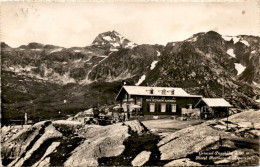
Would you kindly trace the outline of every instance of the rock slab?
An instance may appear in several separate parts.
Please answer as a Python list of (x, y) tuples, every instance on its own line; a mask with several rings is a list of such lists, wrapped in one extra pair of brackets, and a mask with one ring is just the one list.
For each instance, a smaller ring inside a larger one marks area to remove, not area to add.
[(135, 166), (142, 166), (149, 160), (151, 153), (150, 151), (143, 151), (137, 155), (132, 162), (132, 165)]

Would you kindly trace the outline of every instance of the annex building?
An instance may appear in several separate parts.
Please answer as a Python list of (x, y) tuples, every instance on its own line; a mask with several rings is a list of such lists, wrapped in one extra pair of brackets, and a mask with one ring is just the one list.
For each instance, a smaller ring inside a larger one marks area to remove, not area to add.
[(202, 96), (198, 95), (192, 95), (188, 93), (181, 88), (169, 87), (159, 87), (137, 86), (132, 86), (124, 85), (119, 92), (116, 98), (116, 101), (120, 101), (120, 107), (126, 112), (132, 114), (138, 112), (137, 115), (181, 115), (184, 108), (185, 109), (193, 109), (195, 105), (199, 102)]

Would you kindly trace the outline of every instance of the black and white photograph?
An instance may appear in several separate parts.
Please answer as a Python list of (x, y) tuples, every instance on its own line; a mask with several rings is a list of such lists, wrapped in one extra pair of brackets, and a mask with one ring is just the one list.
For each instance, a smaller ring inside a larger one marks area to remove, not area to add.
[(260, 0), (254, 0), (85, 0), (4, 0), (0, 2), (1, 106), (1, 157), (0, 166), (15, 167), (40, 167), (65, 166), (72, 167), (103, 166), (260, 166), (260, 14)]

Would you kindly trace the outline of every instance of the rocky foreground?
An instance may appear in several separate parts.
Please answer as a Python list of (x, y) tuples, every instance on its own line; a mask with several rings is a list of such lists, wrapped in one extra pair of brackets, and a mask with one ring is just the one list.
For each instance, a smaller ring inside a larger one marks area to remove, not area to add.
[(259, 122), (260, 116), (260, 111), (251, 111), (237, 114), (230, 117), (228, 132), (226, 132), (226, 124), (225, 119), (208, 121), (199, 125), (193, 126), (171, 133), (163, 137), (155, 133), (151, 133), (140, 121), (130, 121), (107, 126), (91, 125), (83, 125), (77, 122), (60, 120), (58, 121), (46, 121), (40, 122), (29, 127), (22, 128), (17, 131), (11, 128), (2, 130), (2, 148), (1, 152), (2, 158), (2, 164), (6, 166), (92, 166), (123, 166), (129, 165), (136, 166), (147, 166), (151, 165), (166, 166), (190, 166), (215, 165), (255, 165), (259, 164), (259, 138), (260, 126)]

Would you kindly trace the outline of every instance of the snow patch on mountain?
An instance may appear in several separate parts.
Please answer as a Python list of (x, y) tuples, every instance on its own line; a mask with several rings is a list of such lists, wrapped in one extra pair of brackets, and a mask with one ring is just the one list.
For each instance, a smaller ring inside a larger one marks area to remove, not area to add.
[(254, 50), (250, 52), (252, 53), (253, 54), (257, 51)]
[(240, 38), (232, 36), (222, 36), (222, 37), (224, 40), (229, 41), (233, 39), (234, 43), (234, 44), (238, 42), (240, 39)]
[(30, 66), (30, 65), (23, 67), (19, 65), (15, 66), (11, 66), (10, 65), (9, 70), (16, 73), (29, 72), (33, 69), (37, 68), (38, 67)]
[(151, 65), (150, 69), (153, 70), (158, 62), (159, 61), (153, 61)]
[(161, 54), (158, 50), (157, 52), (156, 50), (157, 54), (158, 57), (162, 55)]
[(193, 42), (197, 41), (197, 36), (195, 37), (190, 38), (186, 41)]
[(236, 58), (236, 54), (235, 56), (234, 51), (233, 49), (228, 49), (227, 51), (227, 55), (228, 54), (232, 57)]
[(58, 52), (62, 50), (62, 48), (57, 48), (59, 49), (55, 49), (48, 53), (50, 54), (56, 52)]
[(246, 45), (246, 46), (250, 46), (250, 44), (245, 40), (244, 40), (241, 38), (233, 36), (222, 36), (223, 39), (227, 41), (229, 41), (233, 39), (234, 43), (234, 44), (238, 42), (240, 42)]
[(250, 45), (247, 41), (243, 40), (239, 41), (247, 46), (251, 46)]
[(137, 46), (135, 43), (131, 42), (127, 43), (128, 44), (124, 47), (127, 48), (131, 48), (131, 49)]
[(74, 52), (78, 52), (77, 53), (82, 51), (80, 50), (74, 50)]
[(134, 85), (138, 86), (139, 85), (145, 80), (146, 76), (147, 75), (142, 75), (138, 82)]
[(102, 38), (108, 41), (112, 41), (112, 38), (109, 36), (105, 36)]
[(29, 50), (38, 51), (42, 51), (44, 49), (31, 49)]
[(74, 63), (78, 63), (83, 59), (79, 58), (81, 59), (74, 60)]
[(111, 51), (113, 52), (118, 51), (118, 49), (110, 48), (110, 52)]
[(120, 44), (116, 43), (110, 43), (115, 47), (120, 47)]
[(233, 63), (235, 64), (235, 68), (237, 71), (238, 72), (237, 75), (240, 75), (246, 68), (246, 67), (239, 63)]
[[(252, 83), (257, 87), (260, 88), (260, 84), (257, 83), (253, 81)], [(260, 99), (259, 98), (259, 100), (260, 100)]]

